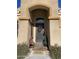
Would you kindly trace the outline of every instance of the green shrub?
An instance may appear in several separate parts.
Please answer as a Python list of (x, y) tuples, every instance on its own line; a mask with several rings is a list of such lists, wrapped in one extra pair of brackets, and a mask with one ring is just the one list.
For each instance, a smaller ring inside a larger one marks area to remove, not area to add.
[(52, 58), (55, 57), (54, 59), (61, 59), (61, 47), (59, 46), (51, 46), (50, 49), (50, 54)]
[(17, 59), (24, 59), (24, 57), (17, 57)]
[(29, 47), (25, 44), (18, 44), (17, 47), (17, 53), (18, 57), (20, 55), (27, 55), (29, 52)]

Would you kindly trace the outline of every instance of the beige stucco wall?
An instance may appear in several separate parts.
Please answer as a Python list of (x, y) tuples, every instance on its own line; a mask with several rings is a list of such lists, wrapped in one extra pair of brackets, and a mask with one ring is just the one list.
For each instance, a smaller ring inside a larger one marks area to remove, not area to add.
[(21, 0), (21, 8), (20, 6), (21, 10), (21, 18), (24, 18), (29, 19), (29, 12), (28, 7), (29, 3), (28, 5), (29, 1), (28, 3), (29, 0)]
[(58, 20), (50, 20), (50, 45), (51, 45), (55, 46), (53, 45), (58, 44), (60, 47), (61, 43), (61, 37), (60, 39), (61, 35), (60, 37), (61, 34), (59, 24), (60, 26), (60, 21)]
[(29, 31), (28, 33), (29, 24), (28, 20), (20, 20), (19, 23), (19, 30), (18, 37), (17, 44), (21, 44), (24, 43), (28, 44), (28, 35)]
[(27, 6), (31, 7), (37, 5), (44, 5), (48, 7), (50, 7), (50, 0), (29, 0), (29, 5)]
[[(49, 14), (50, 12), (49, 18), (57, 17), (58, 15), (57, 11), (58, 9), (58, 2), (57, 4), (58, 0), (21, 0), (21, 17), (24, 18), (28, 18), (26, 19), (30, 18), (29, 13), (29, 8), (31, 8), (31, 7), (39, 5), (45, 6), (49, 8), (50, 10)], [(38, 6), (38, 7), (39, 7), (40, 6)]]

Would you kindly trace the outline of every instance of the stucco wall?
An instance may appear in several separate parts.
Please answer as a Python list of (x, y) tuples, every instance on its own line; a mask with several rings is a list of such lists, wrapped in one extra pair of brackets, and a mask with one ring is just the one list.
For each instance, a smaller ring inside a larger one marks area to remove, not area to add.
[(29, 24), (28, 20), (23, 20), (19, 21), (19, 30), (17, 43), (19, 44), (20, 42), (20, 44), (24, 43), (28, 44), (28, 34)]
[[(58, 8), (58, 0), (20, 0), (22, 1), (21, 4), (21, 17), (24, 18), (28, 18), (26, 19), (30, 18), (29, 13), (29, 7), (30, 9), (33, 5), (34, 6), (40, 5), (48, 7), (50, 10), (50, 16), (49, 14), (50, 18), (57, 17), (58, 16), (57, 12)], [(40, 6), (38, 6), (38, 7), (39, 7)]]
[(61, 43), (61, 39), (60, 36), (61, 38), (60, 34), (61, 36), (60, 30), (60, 26), (59, 28), (60, 21), (58, 20), (50, 20), (50, 45), (55, 46), (53, 45), (58, 44), (60, 47)]

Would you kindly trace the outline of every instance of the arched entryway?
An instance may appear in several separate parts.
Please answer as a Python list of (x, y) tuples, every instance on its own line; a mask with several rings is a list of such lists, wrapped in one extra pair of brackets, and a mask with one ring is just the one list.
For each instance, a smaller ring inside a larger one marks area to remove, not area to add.
[(30, 13), (30, 16), (31, 20), (30, 18), (31, 24), (31, 34), (33, 38), (33, 41), (36, 43), (40, 46), (44, 46), (48, 47), (50, 44), (50, 39), (49, 35), (50, 37), (49, 33), (50, 35), (49, 30), (49, 19), (48, 21), (49, 13), (49, 8), (44, 6), (39, 6), (41, 7), (37, 6), (39, 7), (35, 6), (37, 7), (33, 7), (29, 9)]

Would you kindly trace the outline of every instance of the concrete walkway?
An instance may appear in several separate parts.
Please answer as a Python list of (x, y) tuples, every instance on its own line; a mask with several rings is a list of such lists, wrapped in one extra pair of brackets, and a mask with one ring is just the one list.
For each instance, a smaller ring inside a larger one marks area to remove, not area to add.
[(23, 58), (25, 59), (51, 59), (49, 55), (45, 55), (35, 54), (28, 57)]
[(31, 51), (31, 53), (23, 59), (51, 59), (50, 55), (49, 57), (49, 52), (47, 51)]

